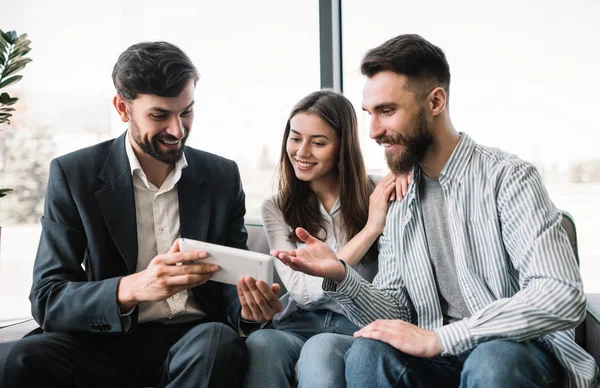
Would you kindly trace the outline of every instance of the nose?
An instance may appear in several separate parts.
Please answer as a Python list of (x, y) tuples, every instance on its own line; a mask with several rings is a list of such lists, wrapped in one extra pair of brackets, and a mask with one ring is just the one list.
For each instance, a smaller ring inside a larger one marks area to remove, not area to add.
[(185, 135), (185, 129), (183, 125), (183, 123), (180, 117), (176, 116), (174, 116), (168, 123), (168, 127), (166, 128), (166, 132), (171, 135), (178, 139), (182, 139)]
[(298, 149), (296, 153), (298, 156), (303, 157), (309, 157), (311, 153), (310, 152), (310, 144), (307, 142), (303, 142)]
[(375, 116), (372, 116), (371, 118), (369, 135), (371, 139), (375, 139), (377, 138), (385, 133), (385, 129), (379, 122)]

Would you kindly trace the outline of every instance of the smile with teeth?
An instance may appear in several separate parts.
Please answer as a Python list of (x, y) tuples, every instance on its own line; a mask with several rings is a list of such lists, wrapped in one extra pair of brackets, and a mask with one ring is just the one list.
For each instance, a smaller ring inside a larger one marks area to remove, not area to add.
[(312, 163), (304, 162), (297, 160), (296, 161), (298, 165), (301, 169), (308, 169), (316, 165), (318, 163)]
[(172, 140), (160, 139), (160, 141), (166, 144), (170, 145), (174, 145), (178, 143), (180, 141), (178, 140)]

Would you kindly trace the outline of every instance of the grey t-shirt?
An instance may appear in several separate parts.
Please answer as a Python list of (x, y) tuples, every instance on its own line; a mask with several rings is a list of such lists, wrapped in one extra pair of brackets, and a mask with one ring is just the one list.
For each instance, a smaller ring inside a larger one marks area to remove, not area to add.
[(438, 178), (429, 178), (422, 173), (419, 188), (419, 193), (428, 247), (434, 273), (437, 284), (440, 301), (445, 324), (455, 322), (471, 315), (462, 295), (458, 281), (453, 250), (449, 233), (447, 212), (443, 190)]

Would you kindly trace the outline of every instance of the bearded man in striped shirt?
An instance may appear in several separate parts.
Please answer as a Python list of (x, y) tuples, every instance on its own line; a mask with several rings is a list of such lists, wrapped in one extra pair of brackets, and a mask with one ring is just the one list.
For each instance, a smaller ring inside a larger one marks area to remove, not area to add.
[(345, 356), (347, 387), (435, 387), (439, 386), (482, 387), (587, 387), (595, 384), (598, 369), (592, 357), (574, 342), (574, 328), (584, 319), (586, 302), (578, 266), (567, 236), (561, 225), (561, 214), (550, 200), (537, 169), (531, 164), (500, 150), (479, 145), (466, 134), (455, 130), (449, 114), (450, 69), (443, 50), (417, 35), (400, 35), (369, 51), (362, 60), (361, 71), (367, 78), (363, 95), (363, 109), (371, 115), (370, 137), (385, 148), (387, 162), (393, 173), (404, 174), (413, 171), (414, 179), (404, 200), (390, 204), (385, 230), (380, 239), (379, 273), (371, 285), (322, 243), (300, 228), (295, 232), (308, 246), (294, 251), (272, 253), (293, 269), (324, 278), (323, 290), (338, 303), (347, 317), (363, 328), (354, 335), (358, 338)]

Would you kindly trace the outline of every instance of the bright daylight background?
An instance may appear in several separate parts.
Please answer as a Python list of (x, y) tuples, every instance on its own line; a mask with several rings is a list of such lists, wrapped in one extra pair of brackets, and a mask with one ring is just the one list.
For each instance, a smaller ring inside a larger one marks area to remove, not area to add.
[[(39, 225), (49, 162), (53, 157), (120, 135), (126, 128), (113, 111), (111, 70), (119, 54), (131, 44), (147, 40), (167, 40), (185, 49), (202, 74), (196, 93), (196, 119), (188, 144), (238, 161), (247, 195), (248, 216), (257, 217), (262, 200), (272, 193), (272, 180), (285, 120), (296, 101), (320, 87), (318, 0), (232, 0), (224, 2), (182, 0), (170, 3), (154, 0), (83, 2), (78, 1), (0, 0), (0, 29), (28, 33), (32, 49), (29, 55), (34, 61), (22, 72), (24, 79), (9, 90), (20, 98), (12, 126), (4, 126), (0, 132), (0, 187), (12, 187), (17, 191), (0, 200), (1, 247), (0, 252), (0, 321), (30, 316), (29, 293), (32, 266), (40, 233)], [(600, 4), (594, 0), (470, 1), (342, 0), (344, 91), (359, 113), (363, 148), (370, 173), (385, 173), (383, 153), (368, 137), (368, 116), (360, 111), (363, 80), (357, 68), (365, 51), (400, 33), (419, 33), (445, 50), (452, 70), (451, 111), (455, 126), (483, 144), (498, 146), (538, 165), (555, 205), (570, 212), (576, 220), (583, 279), (586, 293), (600, 293), (600, 244), (597, 239), (600, 214), (600, 157), (597, 149), (600, 138), (600, 126), (595, 118), (600, 86), (600, 50), (598, 45)]]

